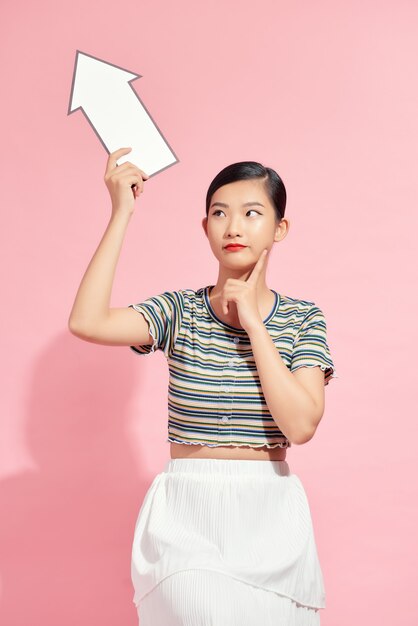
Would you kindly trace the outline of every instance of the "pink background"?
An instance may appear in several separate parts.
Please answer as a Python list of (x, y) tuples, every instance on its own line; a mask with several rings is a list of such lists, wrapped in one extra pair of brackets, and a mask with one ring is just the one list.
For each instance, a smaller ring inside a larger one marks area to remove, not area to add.
[(19, 0), (2, 9), (2, 99), (1, 138), (2, 397), (0, 447), (0, 622), (5, 626), (135, 625), (137, 620), (130, 577), (130, 553), (135, 521), (146, 490), (168, 459), (166, 395), (168, 372), (163, 353), (139, 358), (126, 347), (108, 347), (80, 341), (69, 333), (66, 325), (78, 285), (108, 223), (111, 201), (103, 181), (107, 154), (81, 112), (67, 116), (76, 48), (144, 76), (132, 84), (181, 162), (151, 178), (131, 220), (117, 270), (111, 304), (117, 308), (172, 288), (195, 288), (216, 282), (217, 266), (201, 227), (207, 185), (222, 167), (237, 160), (258, 160), (280, 172), (288, 192), (289, 234), (270, 256), (267, 280), (280, 293), (317, 302), (327, 317), (329, 343), (338, 375), (326, 389), (327, 408), (313, 441), (288, 451), (288, 464), (302, 479), (309, 497), (326, 587), (327, 607), (321, 614), (321, 626), (388, 625), (415, 626), (418, 620), (416, 584), (417, 558), (416, 259), (418, 176), (417, 4), (411, 1), (345, 1), (175, 2), (39, 2), (32, 4)]

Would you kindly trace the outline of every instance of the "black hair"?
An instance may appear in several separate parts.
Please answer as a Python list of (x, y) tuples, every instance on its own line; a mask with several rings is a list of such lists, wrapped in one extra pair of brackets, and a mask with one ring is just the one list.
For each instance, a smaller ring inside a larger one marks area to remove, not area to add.
[(286, 190), (283, 181), (276, 171), (257, 162), (253, 161), (243, 161), (227, 166), (221, 170), (211, 182), (206, 195), (206, 217), (208, 215), (211, 199), (216, 190), (224, 185), (240, 180), (255, 179), (264, 179), (265, 185), (265, 189), (275, 209), (276, 221), (279, 222), (284, 217), (287, 197)]

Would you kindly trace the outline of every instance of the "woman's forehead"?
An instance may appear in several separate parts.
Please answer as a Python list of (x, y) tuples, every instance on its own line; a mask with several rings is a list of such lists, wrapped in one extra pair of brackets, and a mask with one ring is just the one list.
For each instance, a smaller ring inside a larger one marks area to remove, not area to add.
[(222, 186), (216, 190), (212, 196), (212, 201), (221, 197), (226, 198), (235, 203), (242, 200), (242, 202), (251, 201), (255, 197), (256, 199), (263, 198), (268, 198), (263, 180), (258, 179), (247, 179), (245, 180), (235, 181)]

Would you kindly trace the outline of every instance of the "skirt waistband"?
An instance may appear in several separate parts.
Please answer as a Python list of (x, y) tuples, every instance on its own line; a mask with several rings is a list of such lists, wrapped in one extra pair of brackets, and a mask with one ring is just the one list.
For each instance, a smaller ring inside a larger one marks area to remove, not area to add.
[(271, 476), (278, 475), (287, 476), (291, 474), (288, 462), (284, 460), (270, 460), (272, 459), (260, 460), (228, 459), (204, 458), (197, 458), (185, 457), (183, 458), (176, 458), (168, 460), (163, 471), (166, 473), (184, 472), (189, 473), (206, 474), (241, 475), (246, 474), (250, 475)]

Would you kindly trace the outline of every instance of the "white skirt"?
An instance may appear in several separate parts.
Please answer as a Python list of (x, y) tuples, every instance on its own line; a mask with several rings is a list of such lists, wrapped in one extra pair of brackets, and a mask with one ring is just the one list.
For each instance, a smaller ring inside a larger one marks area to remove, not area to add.
[(141, 626), (236, 626), (268, 625), (283, 626), (319, 626), (319, 609), (325, 608), (325, 594), (323, 577), (318, 557), (309, 505), (304, 488), (298, 476), (290, 472), (288, 461), (189, 458), (169, 459), (164, 470), (155, 477), (145, 496), (136, 522), (132, 550), (131, 575), (135, 592), (133, 601), (137, 608)]

